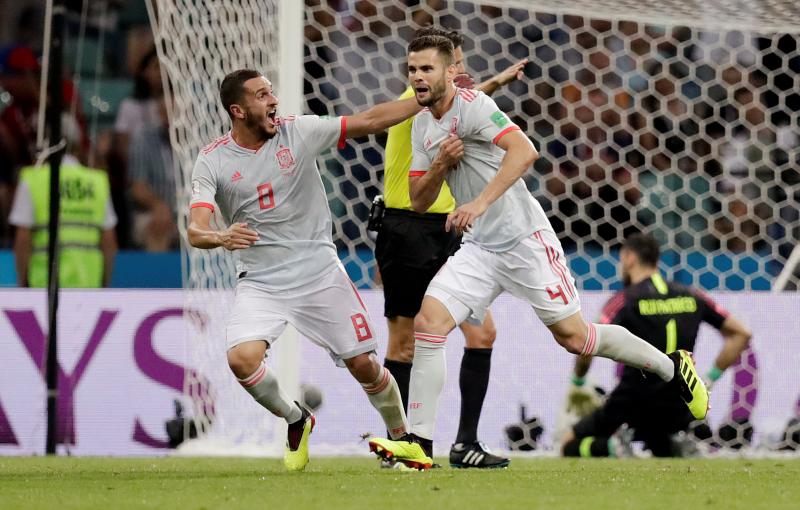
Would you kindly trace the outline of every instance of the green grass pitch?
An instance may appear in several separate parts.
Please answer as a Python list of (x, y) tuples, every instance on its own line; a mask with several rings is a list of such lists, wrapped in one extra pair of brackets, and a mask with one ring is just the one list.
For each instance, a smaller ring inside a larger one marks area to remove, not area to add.
[(270, 509), (404, 509), (408, 510), (479, 509), (584, 509), (588, 510), (661, 509), (747, 509), (800, 509), (800, 460), (621, 460), (513, 459), (510, 469), (490, 471), (439, 469), (428, 472), (402, 472), (378, 468), (377, 460), (365, 458), (316, 458), (303, 473), (285, 473), (280, 459), (196, 458), (58, 458), (0, 458), (0, 509), (114, 509), (137, 508), (179, 509), (249, 508)]

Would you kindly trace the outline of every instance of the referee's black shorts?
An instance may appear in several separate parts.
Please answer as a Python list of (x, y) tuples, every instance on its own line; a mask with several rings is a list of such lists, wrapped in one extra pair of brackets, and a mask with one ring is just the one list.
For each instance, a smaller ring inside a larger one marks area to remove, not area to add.
[(375, 255), (382, 279), (385, 302), (385, 317), (401, 316), (413, 318), (419, 310), (428, 285), (444, 262), (460, 247), (461, 236), (454, 231), (446, 232), (445, 225), (447, 214), (420, 214), (412, 211), (386, 208), (381, 226), (377, 236)]
[(651, 450), (654, 456), (663, 457), (672, 456), (670, 436), (679, 431), (686, 430), (693, 419), (686, 406), (677, 395), (667, 391), (642, 391), (622, 383), (615, 388), (602, 406), (592, 413), (581, 419), (573, 428), (576, 438), (582, 438), (591, 436), (610, 437), (624, 423), (634, 430), (634, 440), (643, 441), (647, 449)]

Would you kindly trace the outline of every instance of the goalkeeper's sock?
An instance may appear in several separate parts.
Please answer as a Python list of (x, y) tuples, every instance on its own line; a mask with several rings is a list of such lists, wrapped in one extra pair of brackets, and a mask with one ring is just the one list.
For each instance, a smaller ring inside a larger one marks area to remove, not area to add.
[(302, 412), (298, 405), (287, 396), (281, 389), (277, 379), (273, 373), (267, 369), (266, 362), (262, 361), (257, 370), (245, 379), (237, 379), (243, 388), (261, 405), (267, 409), (276, 416), (284, 418), (289, 423), (293, 423), (298, 421), (302, 417)]
[(446, 379), (446, 369), (445, 348), (446, 336), (415, 332), (415, 341), (414, 361), (411, 373), (409, 395), (409, 420), (412, 432), (423, 438), (433, 438), (438, 401)]
[(367, 394), (369, 401), (382, 417), (392, 439), (397, 439), (408, 433), (408, 425), (399, 389), (395, 380), (387, 368), (382, 367), (376, 380), (368, 384), (362, 384), (363, 389)]
[(655, 373), (666, 382), (672, 380), (675, 370), (675, 366), (668, 356), (644, 340), (634, 335), (621, 326), (606, 324), (593, 324), (588, 324), (589, 332), (581, 355), (587, 355), (605, 357), (625, 364), (632, 367)]
[(461, 411), (456, 443), (472, 444), (478, 441), (477, 431), (482, 408), (489, 381), (492, 348), (465, 348), (460, 371), (459, 382), (461, 397)]
[(566, 443), (563, 447), (563, 455), (567, 457), (581, 457), (585, 458), (594, 457), (607, 457), (614, 456), (610, 446), (610, 438), (606, 437), (602, 437), (588, 436), (589, 437), (577, 438)]

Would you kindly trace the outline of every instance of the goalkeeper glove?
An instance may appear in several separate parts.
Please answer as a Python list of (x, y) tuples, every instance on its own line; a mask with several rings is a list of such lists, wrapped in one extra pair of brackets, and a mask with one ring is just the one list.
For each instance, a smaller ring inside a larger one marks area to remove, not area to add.
[(602, 405), (602, 399), (592, 386), (586, 386), (584, 378), (573, 376), (571, 386), (567, 396), (566, 409), (568, 413), (571, 413), (579, 417), (583, 417), (589, 414)]

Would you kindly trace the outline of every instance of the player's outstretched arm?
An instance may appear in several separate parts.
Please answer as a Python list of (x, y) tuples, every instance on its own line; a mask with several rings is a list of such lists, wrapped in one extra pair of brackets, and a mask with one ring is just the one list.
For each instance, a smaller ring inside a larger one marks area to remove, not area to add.
[(459, 162), (465, 153), (463, 143), (456, 135), (451, 135), (448, 139), (442, 142), (438, 152), (427, 172), (417, 175), (412, 171), (409, 175), (409, 193), (413, 210), (421, 214), (426, 212), (436, 200), (441, 190), (447, 172)]
[(590, 368), (593, 358), (592, 356), (576, 356), (576, 360), (574, 370), (574, 377), (577, 379), (584, 379)]
[(737, 361), (748, 346), (752, 335), (748, 328), (738, 320), (729, 315), (724, 321), (720, 329), (720, 332), (725, 340), (723, 345), (708, 376), (712, 382), (719, 378), (723, 372)]
[(486, 94), (490, 96), (500, 87), (517, 80), (521, 79), (524, 75), (524, 66), (530, 61), (526, 58), (525, 58), (510, 66), (505, 70), (486, 81), (478, 85), (477, 88)]
[(392, 101), (376, 105), (362, 112), (347, 117), (346, 122), (346, 137), (350, 138), (354, 138), (381, 132), (396, 124), (417, 114), (422, 108), (418, 104), (415, 98), (403, 99), (405, 100)]
[(594, 388), (590, 385), (586, 385), (586, 381), (585, 377), (591, 365), (593, 356), (577, 356), (574, 370), (571, 380), (570, 388), (568, 392), (565, 407), (565, 412), (581, 417), (586, 416), (600, 406), (600, 399)]
[(488, 207), (493, 203), (519, 179), (520, 179), (539, 156), (529, 139), (520, 130), (509, 132), (497, 142), (498, 146), (507, 151), (497, 173), (475, 200), (460, 206), (449, 215), (446, 224), (446, 230), (453, 228), (463, 231), (472, 227), (474, 221), (485, 212)]
[(235, 223), (221, 231), (215, 230), (210, 227), (210, 222), (212, 211), (204, 207), (191, 208), (190, 217), (190, 222), (187, 233), (190, 244), (194, 247), (204, 249), (210, 249), (222, 247), (231, 251), (247, 248), (259, 239), (258, 234), (243, 223)]

